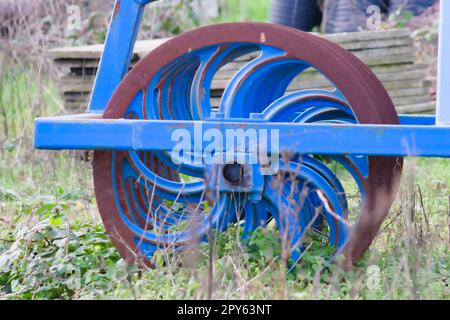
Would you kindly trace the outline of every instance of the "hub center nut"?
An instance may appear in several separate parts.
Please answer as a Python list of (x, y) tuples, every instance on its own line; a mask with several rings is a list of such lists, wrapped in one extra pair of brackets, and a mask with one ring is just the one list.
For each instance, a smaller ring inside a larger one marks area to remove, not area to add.
[(239, 184), (241, 181), (244, 175), (244, 169), (242, 165), (238, 164), (228, 164), (223, 167), (223, 176), (227, 181), (228, 182), (232, 184)]

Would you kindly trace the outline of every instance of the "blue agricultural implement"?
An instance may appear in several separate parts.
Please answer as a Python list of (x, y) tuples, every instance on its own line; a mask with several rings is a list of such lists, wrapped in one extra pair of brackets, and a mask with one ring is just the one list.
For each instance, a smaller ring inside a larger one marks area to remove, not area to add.
[[(339, 254), (345, 257), (346, 266), (350, 266), (368, 249), (395, 199), (405, 156), (450, 157), (450, 1), (441, 1), (439, 89), (437, 115), (398, 115), (388, 94), (378, 79), (362, 62), (342, 48), (320, 37), (283, 26), (263, 23), (232, 23), (206, 26), (174, 37), (151, 52), (129, 71), (129, 66), (143, 11), (149, 0), (116, 0), (88, 110), (85, 114), (35, 119), (35, 147), (39, 149), (94, 150), (93, 172), (97, 203), (106, 229), (115, 245), (126, 260), (152, 265), (152, 257), (157, 250), (186, 250), (233, 225), (240, 224), (243, 237), (249, 237), (254, 230), (270, 224), (278, 229), (284, 250), (295, 264), (306, 250), (306, 237), (314, 239), (330, 248), (330, 261)], [(236, 71), (226, 87), (218, 109), (211, 108), (211, 86), (218, 70), (248, 54), (256, 57)], [(312, 67), (333, 83), (333, 89), (289, 91), (289, 83)], [(216, 143), (220, 136), (242, 142), (241, 148), (229, 148), (236, 143)], [(336, 171), (337, 165), (348, 173), (344, 182)], [(350, 180), (359, 192), (346, 193), (347, 184)], [(207, 161), (207, 155), (213, 156), (214, 161)]]

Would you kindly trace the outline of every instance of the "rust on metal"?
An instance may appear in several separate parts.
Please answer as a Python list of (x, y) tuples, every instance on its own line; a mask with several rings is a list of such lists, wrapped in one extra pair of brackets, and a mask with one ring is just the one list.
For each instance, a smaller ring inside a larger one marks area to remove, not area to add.
[(114, 20), (120, 11), (121, 5), (121, 0), (118, 0), (116, 3), (115, 7), (114, 8), (113, 14), (113, 18)]
[[(388, 94), (379, 80), (360, 60), (339, 46), (319, 37), (283, 26), (263, 23), (248, 22), (213, 25), (186, 32), (169, 40), (143, 58), (126, 76), (113, 95), (104, 114), (104, 118), (115, 119), (123, 117), (134, 98), (142, 88), (143, 81), (147, 86), (158, 72), (186, 53), (213, 45), (231, 43), (259, 43), (263, 40), (266, 45), (284, 50), (287, 56), (310, 63), (318, 68), (345, 96), (359, 123), (364, 124), (398, 124), (399, 120), (393, 104)], [(403, 161), (402, 157), (369, 157), (369, 176), (363, 179), (365, 194), (365, 200), (359, 220), (354, 225), (350, 238), (343, 251), (348, 265), (354, 263), (367, 249), (376, 235), (393, 202), (399, 183)], [(113, 199), (114, 191), (111, 178), (112, 162), (111, 152), (96, 151), (94, 159), (94, 175), (95, 191), (100, 212), (106, 228), (123, 257), (130, 262), (135, 262), (137, 248), (133, 240), (133, 236), (125, 225), (117, 211), (116, 203)]]

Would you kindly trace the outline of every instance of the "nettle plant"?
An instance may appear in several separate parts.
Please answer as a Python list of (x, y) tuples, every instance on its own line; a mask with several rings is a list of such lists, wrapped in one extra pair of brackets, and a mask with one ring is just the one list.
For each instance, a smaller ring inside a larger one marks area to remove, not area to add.
[(143, 17), (140, 38), (144, 39), (171, 36), (179, 34), (186, 30), (199, 26), (207, 21), (207, 18), (202, 16), (201, 11), (201, 7), (202, 1), (194, 0), (163, 0), (152, 3), (146, 11)]
[(112, 246), (101, 225), (95, 225), (81, 222), (77, 219), (70, 223), (67, 217), (66, 212), (69, 207), (64, 202), (55, 202), (40, 203), (29, 207), (24, 210), (24, 216), (16, 218), (17, 223), (10, 225), (0, 241), (0, 286), (2, 295), (13, 298), (41, 299), (69, 298), (85, 295), (100, 294), (122, 279), (126, 278), (132, 266), (125, 266), (121, 261), (117, 252)]

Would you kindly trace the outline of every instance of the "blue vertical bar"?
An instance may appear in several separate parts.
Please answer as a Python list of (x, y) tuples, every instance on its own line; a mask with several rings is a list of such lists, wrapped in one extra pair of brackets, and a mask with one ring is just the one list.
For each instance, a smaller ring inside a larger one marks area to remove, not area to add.
[(93, 113), (102, 113), (113, 93), (122, 79), (128, 71), (132, 57), (142, 15), (146, 4), (156, 0), (116, 0), (114, 6), (113, 12), (105, 43), (104, 50), (101, 57), (88, 108), (88, 112)]
[(439, 40), (438, 74), (438, 86), (437, 109), (437, 115), (436, 119), (437, 125), (450, 125), (450, 0), (440, 0), (440, 17)]

